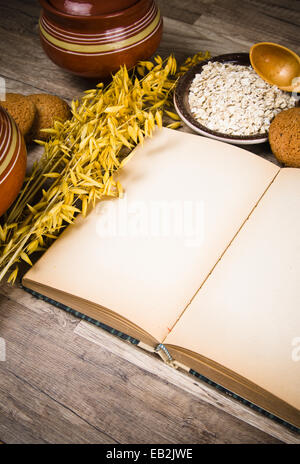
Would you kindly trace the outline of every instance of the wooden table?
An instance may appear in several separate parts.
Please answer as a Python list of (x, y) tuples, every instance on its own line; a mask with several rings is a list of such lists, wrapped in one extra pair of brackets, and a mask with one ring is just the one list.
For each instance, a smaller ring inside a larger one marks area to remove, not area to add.
[[(13, 288), (3, 283), (0, 286), (0, 335), (6, 342), (6, 361), (0, 361), (0, 441), (8, 443), (259, 443), (300, 442), (299, 436), (190, 376), (175, 371), (153, 356), (115, 337), (48, 304), (33, 298), (17, 286)], [(159, 51), (164, 56), (173, 51), (179, 61), (200, 50), (210, 50), (213, 55), (237, 51), (248, 51), (250, 46), (256, 41), (276, 41), (297, 51), (299, 34), (300, 14), (298, 0), (265, 0), (158, 0), (164, 17), (164, 35)], [(0, 75), (5, 78), (7, 90), (26, 94), (44, 92), (56, 94), (68, 100), (78, 95), (90, 85), (85, 80), (65, 73), (49, 61), (39, 45), (38, 28), (39, 4), (33, 0), (0, 0)], [(267, 144), (252, 148), (256, 152), (274, 161)], [(40, 148), (29, 150), (29, 166), (40, 154)]]

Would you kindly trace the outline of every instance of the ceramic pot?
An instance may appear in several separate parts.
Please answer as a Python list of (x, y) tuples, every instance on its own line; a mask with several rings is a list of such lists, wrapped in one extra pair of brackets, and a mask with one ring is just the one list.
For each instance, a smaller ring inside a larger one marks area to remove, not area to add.
[[(137, 61), (149, 58), (156, 50), (161, 39), (162, 31), (162, 18), (154, 0), (138, 0), (133, 4), (132, 0), (115, 0), (111, 2), (101, 2), (97, 1), (81, 2), (50, 0), (39, 0), (43, 8), (40, 20), (40, 36), (42, 45), (47, 55), (59, 66), (80, 76), (104, 79), (108, 77), (124, 63), (129, 68), (135, 65)], [(92, 12), (109, 5), (131, 6), (111, 13), (86, 15), (79, 11), (76, 15), (65, 12), (64, 4), (94, 5), (96, 9), (91, 9)]]
[(0, 106), (0, 217), (6, 211), (16, 198), (22, 186), (24, 180), (26, 169), (26, 163), (27, 155), (25, 143), (22, 135), (15, 122), (4, 109), (4, 108)]

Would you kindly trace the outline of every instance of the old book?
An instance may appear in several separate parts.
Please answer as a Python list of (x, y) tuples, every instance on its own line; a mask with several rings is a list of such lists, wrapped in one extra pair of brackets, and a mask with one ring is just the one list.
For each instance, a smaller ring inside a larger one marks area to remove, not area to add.
[(164, 129), (135, 149), (135, 155), (118, 176), (126, 194), (123, 199), (101, 201), (85, 218), (78, 216), (74, 224), (68, 227), (23, 279), (24, 286), (119, 330), (139, 340), (144, 347), (157, 351), (175, 366), (187, 366), (294, 426), (300, 427), (300, 364), (299, 360), (300, 314), (300, 169), (281, 168), (243, 149), (195, 135)]

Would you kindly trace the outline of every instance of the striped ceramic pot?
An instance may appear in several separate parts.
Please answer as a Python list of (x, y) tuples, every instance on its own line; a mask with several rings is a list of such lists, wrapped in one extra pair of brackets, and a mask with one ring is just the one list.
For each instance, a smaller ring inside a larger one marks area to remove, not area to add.
[(16, 198), (20, 190), (24, 180), (26, 168), (26, 159), (27, 157), (26, 148), (23, 137), (16, 124), (6, 111), (0, 105), (0, 217), (6, 211)]
[[(129, 2), (130, 6), (111, 13), (99, 14), (83, 14), (81, 10), (76, 14), (70, 14), (70, 10), (66, 11), (58, 8), (60, 2), (55, 1), (56, 8), (50, 0), (39, 0), (43, 8), (40, 19), (40, 34), (41, 42), (46, 53), (57, 65), (75, 74), (83, 76), (104, 79), (124, 64), (129, 68), (135, 65), (137, 61), (149, 58), (156, 50), (160, 42), (162, 33), (162, 18), (154, 0), (123, 1), (123, 6)], [(69, 1), (64, 3), (69, 5), (76, 2)], [(101, 6), (102, 2), (88, 2), (97, 3)]]

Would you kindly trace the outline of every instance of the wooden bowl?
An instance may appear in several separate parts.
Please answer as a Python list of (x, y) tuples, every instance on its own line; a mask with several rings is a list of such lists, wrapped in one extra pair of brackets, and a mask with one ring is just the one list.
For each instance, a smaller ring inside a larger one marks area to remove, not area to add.
[[(42, 45), (49, 58), (60, 67), (80, 76), (103, 79), (107, 78), (124, 64), (129, 68), (135, 65), (137, 61), (149, 58), (156, 50), (160, 42), (162, 34), (162, 18), (154, 0), (139, 0), (127, 8), (111, 13), (97, 15), (69, 14), (54, 7), (49, 0), (39, 0), (43, 8), (40, 20), (40, 36)], [(110, 2), (97, 2), (98, 6), (110, 4)]]
[(9, 114), (0, 105), (0, 216), (3, 215), (16, 198), (22, 186), (24, 180), (26, 169), (26, 163), (27, 155), (25, 143), (22, 135), (16, 124)]

